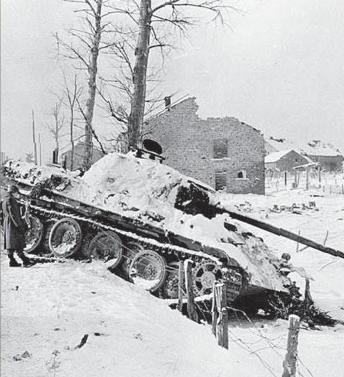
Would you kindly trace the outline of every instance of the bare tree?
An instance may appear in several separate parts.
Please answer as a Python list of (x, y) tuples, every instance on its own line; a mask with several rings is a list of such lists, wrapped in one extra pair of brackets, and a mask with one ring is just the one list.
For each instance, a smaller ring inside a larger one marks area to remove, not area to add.
[[(137, 147), (141, 135), (144, 116), (157, 107), (157, 103), (161, 104), (163, 98), (147, 99), (147, 81), (157, 82), (156, 72), (150, 72), (149, 56), (153, 49), (157, 49), (163, 56), (165, 50), (173, 48), (173, 43), (168, 42), (177, 30), (183, 36), (188, 27), (204, 19), (213, 20), (219, 19), (223, 21), (222, 15), (225, 9), (234, 7), (225, 4), (226, 0), (158, 0), (152, 4), (152, 0), (133, 0), (126, 6), (111, 7), (115, 13), (128, 16), (134, 26), (125, 31), (117, 28), (115, 43), (111, 47), (111, 53), (121, 59), (127, 69), (123, 73), (123, 66), (119, 66), (122, 76), (117, 75), (111, 83), (114, 87), (128, 97), (130, 102), (129, 111), (123, 114), (122, 107), (117, 105), (107, 96), (101, 95), (114, 119), (118, 121), (127, 123), (129, 147)], [(205, 11), (205, 18), (197, 10)], [(197, 15), (193, 16), (191, 10), (196, 11)]]
[(63, 126), (64, 128), (65, 120), (63, 112), (62, 114), (63, 97), (60, 97), (52, 109), (51, 115), (52, 115), (53, 120), (51, 123), (47, 123), (47, 128), (48, 126), (49, 131), (53, 136), (55, 144), (55, 147), (58, 154), (60, 147), (60, 140), (64, 135), (61, 133)]
[[(93, 137), (96, 136), (93, 125), (93, 119), (97, 89), (98, 61), (100, 52), (108, 47), (112, 44), (102, 40), (104, 35), (111, 24), (103, 20), (114, 12), (106, 7), (110, 0), (64, 0), (75, 4), (79, 7), (74, 11), (81, 14), (84, 24), (84, 28), (78, 29), (73, 28), (69, 30), (69, 35), (73, 41), (69, 43), (65, 42), (56, 35), (58, 45), (58, 49), (63, 48), (62, 55), (69, 58), (76, 60), (79, 64), (78, 68), (86, 69), (88, 77), (88, 93), (84, 110), (79, 98), (78, 100), (85, 122), (85, 151), (83, 161), (83, 166), (86, 170), (92, 165)], [(75, 45), (74, 41), (77, 41), (77, 48)]]
[[(203, 19), (198, 10), (205, 11), (204, 19), (213, 20), (218, 19), (222, 20), (223, 11), (228, 8), (236, 9), (231, 6), (225, 4), (226, 0), (156, 0), (152, 5), (152, 0), (129, 0), (124, 3), (115, 3), (115, 0), (64, 0), (75, 4), (79, 7), (76, 11), (82, 14), (87, 29), (71, 29), (70, 34), (83, 49), (77, 48), (72, 43), (68, 44), (58, 38), (58, 47), (62, 46), (67, 53), (63, 56), (75, 59), (80, 63), (78, 68), (86, 69), (88, 76), (88, 96), (84, 109), (79, 99), (79, 108), (85, 119), (85, 146), (84, 167), (89, 169), (92, 159), (93, 138), (100, 142), (92, 124), (96, 95), (100, 96), (108, 111), (117, 124), (122, 126), (120, 131), (127, 133), (129, 147), (137, 147), (140, 139), (144, 117), (162, 103), (163, 99), (154, 98), (147, 100), (147, 82), (157, 83), (157, 74), (151, 70), (149, 59), (152, 50), (158, 50), (163, 56), (166, 49), (172, 49), (173, 43), (169, 43), (170, 38), (177, 30), (183, 35), (188, 27)], [(115, 69), (115, 76), (112, 80), (105, 79), (101, 81), (110, 84), (111, 90), (107, 92), (99, 81), (98, 58), (101, 52), (106, 56), (114, 56), (121, 62)], [(116, 17), (116, 27), (110, 21), (104, 19), (109, 16)], [(123, 101), (118, 99), (123, 95), (126, 99), (129, 106), (123, 106)], [(121, 22), (123, 14), (128, 22)], [(192, 11), (196, 11), (197, 15), (193, 16)]]
[(76, 113), (78, 109), (78, 105), (82, 90), (78, 85), (77, 79), (77, 75), (74, 75), (73, 83), (71, 87), (69, 86), (65, 75), (64, 76), (64, 82), (65, 90), (64, 88), (65, 95), (67, 99), (67, 105), (69, 112), (69, 132), (71, 147), (71, 155), (70, 170), (73, 170), (75, 142), (74, 137), (74, 129), (75, 125)]
[(185, 8), (195, 8), (205, 10), (213, 14), (215, 18), (222, 17), (221, 11), (224, 9), (223, 1), (219, 0), (173, 0), (161, 1), (152, 8), (151, 0), (140, 0), (140, 4), (139, 8), (140, 12), (138, 23), (139, 28), (135, 51), (135, 63), (133, 71), (133, 80), (134, 88), (130, 113), (128, 121), (128, 134), (129, 145), (135, 147), (138, 142), (145, 109), (146, 91), (146, 81), (149, 55), (151, 50), (157, 47), (161, 49), (166, 47), (166, 43), (159, 38), (154, 28), (154, 23), (164, 23), (170, 24), (175, 28), (184, 31), (188, 26), (192, 24), (192, 20), (184, 12)]

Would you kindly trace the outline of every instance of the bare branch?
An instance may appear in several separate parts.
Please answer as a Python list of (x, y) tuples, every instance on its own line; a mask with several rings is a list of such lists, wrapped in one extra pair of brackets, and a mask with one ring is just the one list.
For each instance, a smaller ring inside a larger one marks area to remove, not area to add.
[(151, 10), (151, 14), (153, 15), (155, 13), (159, 10), (168, 6), (172, 6), (176, 4), (176, 3), (181, 0), (172, 0), (165, 2), (157, 6)]
[[(98, 143), (100, 147), (103, 154), (106, 154), (106, 152), (102, 144), (95, 131), (93, 127), (91, 125), (91, 130), (92, 134)], [(86, 122), (87, 120), (87, 116), (85, 112), (83, 110), (80, 102), (78, 98), (76, 101), (78, 105), (79, 109), (79, 110), (83, 116), (85, 120)]]

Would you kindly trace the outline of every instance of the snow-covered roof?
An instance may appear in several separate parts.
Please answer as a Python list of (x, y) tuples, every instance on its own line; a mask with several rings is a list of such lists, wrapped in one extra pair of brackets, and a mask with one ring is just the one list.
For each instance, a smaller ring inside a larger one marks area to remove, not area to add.
[(295, 151), (304, 155), (305, 154), (313, 156), (343, 156), (340, 150), (331, 144), (324, 142), (320, 140), (312, 140), (307, 143), (303, 143), (297, 142), (283, 138), (278, 138), (270, 136), (265, 139), (266, 143), (271, 147), (267, 150), (272, 150), (277, 152), (284, 151), (292, 149)]
[(272, 150), (277, 152), (280, 151), (290, 150), (293, 149), (297, 151), (298, 149), (297, 145), (292, 141), (284, 138), (276, 138), (271, 136), (265, 138), (266, 143), (270, 146)]
[(265, 158), (265, 163), (272, 163), (277, 162), (281, 158), (293, 150), (291, 149), (286, 149), (288, 150), (284, 150), (276, 152), (275, 152), (268, 154)]
[(341, 156), (342, 154), (339, 149), (335, 148), (333, 145), (319, 141), (314, 141), (301, 145), (301, 150), (305, 153), (309, 155), (318, 156), (326, 156), (330, 157)]

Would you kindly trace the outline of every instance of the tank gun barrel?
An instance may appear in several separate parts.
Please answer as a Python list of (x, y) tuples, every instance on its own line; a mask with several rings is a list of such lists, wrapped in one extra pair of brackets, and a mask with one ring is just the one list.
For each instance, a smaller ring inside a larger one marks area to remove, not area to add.
[(344, 252), (325, 246), (314, 241), (304, 237), (282, 228), (277, 227), (271, 224), (253, 218), (240, 213), (217, 207), (220, 212), (224, 213), (228, 213), (232, 218), (237, 220), (248, 224), (274, 234), (290, 239), (299, 243), (320, 251), (337, 257), (344, 258)]
[(253, 218), (231, 210), (220, 204), (209, 189), (193, 181), (190, 181), (190, 188), (182, 188), (178, 194), (175, 207), (189, 214), (201, 214), (206, 217), (211, 218), (219, 214), (227, 213), (234, 219), (261, 229), (279, 236), (281, 236), (320, 251), (337, 257), (344, 258), (344, 252), (326, 246), (304, 237), (282, 228), (277, 227), (271, 224)]

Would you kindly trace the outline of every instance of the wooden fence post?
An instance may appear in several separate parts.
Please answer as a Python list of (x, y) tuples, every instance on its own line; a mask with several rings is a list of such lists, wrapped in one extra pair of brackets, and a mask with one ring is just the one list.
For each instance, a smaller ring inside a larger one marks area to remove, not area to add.
[(178, 280), (178, 305), (177, 307), (180, 312), (182, 312), (183, 304), (183, 290), (184, 274), (183, 261), (179, 261)]
[(306, 170), (306, 190), (309, 190), (309, 167), (307, 167)]
[(214, 280), (213, 287), (213, 292), (212, 309), (212, 331), (215, 337), (216, 337), (216, 332), (218, 317), (217, 305), (216, 301), (216, 297), (215, 292), (216, 283)]
[(303, 306), (304, 313), (306, 313), (309, 309), (310, 307), (314, 302), (311, 295), (310, 290), (310, 282), (309, 278), (306, 278), (305, 290)]
[(221, 314), (219, 318), (219, 324), (217, 329), (218, 345), (219, 345), (224, 348), (228, 349), (229, 345), (228, 338), (228, 313), (227, 308), (222, 308), (221, 310)]
[(212, 330), (218, 341), (218, 345), (227, 349), (228, 349), (228, 314), (226, 306), (226, 291), (225, 287), (223, 283), (215, 283), (213, 290), (213, 296), (212, 319)]
[(296, 315), (289, 315), (289, 330), (288, 334), (287, 353), (284, 360), (283, 365), (283, 372), (282, 377), (296, 377), (296, 368), (297, 352), (298, 338), (300, 322), (300, 318)]
[(194, 296), (192, 280), (192, 263), (194, 263), (190, 260), (185, 260), (184, 264), (185, 276), (185, 281), (187, 297), (187, 309), (188, 317), (192, 320), (197, 322), (198, 320), (198, 316), (195, 307)]

